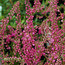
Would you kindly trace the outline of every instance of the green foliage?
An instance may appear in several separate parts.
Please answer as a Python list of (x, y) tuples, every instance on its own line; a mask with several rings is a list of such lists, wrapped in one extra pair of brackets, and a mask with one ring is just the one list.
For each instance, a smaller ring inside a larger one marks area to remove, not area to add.
[(15, 61), (14, 64), (15, 65), (20, 65), (20, 63)]

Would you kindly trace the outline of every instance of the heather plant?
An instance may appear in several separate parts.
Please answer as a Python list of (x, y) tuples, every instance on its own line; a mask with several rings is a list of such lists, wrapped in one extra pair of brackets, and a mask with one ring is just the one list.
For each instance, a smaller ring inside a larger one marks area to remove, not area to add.
[(33, 0), (35, 1), (31, 0), (25, 0), (25, 8), (24, 6), (26, 13), (27, 14), (24, 14), (23, 18), (21, 18), (22, 16), (22, 12), (19, 10), (23, 10), (19, 8), (21, 7), (20, 4), (21, 4), (20, 1), (17, 1), (16, 3), (10, 11), (10, 12), (7, 17), (1, 20), (0, 29), (0, 55), (3, 57), (0, 57), (1, 61), (3, 65), (65, 65), (65, 5), (64, 7), (65, 3), (64, 0)]

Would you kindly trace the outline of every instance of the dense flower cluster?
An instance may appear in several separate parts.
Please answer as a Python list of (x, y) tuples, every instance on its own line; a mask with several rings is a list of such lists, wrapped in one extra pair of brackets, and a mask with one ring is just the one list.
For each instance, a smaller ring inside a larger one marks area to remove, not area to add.
[[(26, 24), (22, 24), (21, 21), (20, 9), (19, 6), (20, 2), (18, 0), (17, 2), (13, 7), (12, 9), (6, 18), (1, 20), (2, 24), (0, 24), (0, 54), (4, 57), (0, 59), (2, 59), (2, 61), (3, 65), (4, 65), (9, 62), (9, 64), (14, 64), (15, 62), (15, 61), (20, 63), (20, 65), (26, 65), (24, 64), (31, 65), (64, 65), (65, 63), (65, 22), (64, 18), (65, 16), (64, 12), (62, 12), (58, 9), (63, 8), (65, 7), (63, 6), (64, 7), (60, 7), (57, 5), (59, 1), (57, 0), (50, 0), (48, 1), (49, 5), (50, 6), (45, 7), (44, 5), (41, 5), (41, 0), (34, 0), (34, 4), (31, 9), (30, 2), (29, 0), (25, 0), (25, 2), (26, 8), (25, 6), (26, 12)], [(42, 20), (42, 21), (41, 25), (36, 25), (35, 27), (35, 24), (33, 22), (35, 13), (40, 13), (41, 11), (41, 15), (36, 15), (36, 18), (40, 20)], [(16, 25), (17, 26), (13, 27), (8, 24), (13, 20), (13, 16), (15, 19)], [(59, 20), (61, 24), (59, 26), (58, 24)], [(6, 50), (10, 52), (6, 53)], [(58, 16), (58, 12), (60, 13)], [(49, 15), (46, 14), (50, 13), (49, 14)], [(9, 54), (12, 53), (11, 55)], [(45, 16), (45, 20), (44, 18)], [(65, 3), (64, 4), (65, 6)], [(46, 61), (43, 61), (44, 60)]]

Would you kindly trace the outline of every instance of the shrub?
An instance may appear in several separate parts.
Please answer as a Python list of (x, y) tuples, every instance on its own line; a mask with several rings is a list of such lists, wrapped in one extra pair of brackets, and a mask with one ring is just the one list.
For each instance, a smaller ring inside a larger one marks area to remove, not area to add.
[[(26, 13), (25, 15), (26, 17), (23, 24), (21, 21), (21, 16), (20, 5), (19, 7), (20, 2), (18, 0), (17, 2), (10, 11), (10, 13), (8, 13), (8, 17), (5, 18), (1, 20), (0, 29), (0, 52), (1, 56), (2, 56), (4, 57), (0, 57), (2, 60), (2, 64), (5, 65), (13, 65), (11, 64), (18, 65), (64, 65), (65, 63), (65, 18), (64, 20), (65, 15), (64, 8), (65, 3), (63, 0), (62, 3), (60, 3), (60, 0), (55, 0), (51, 1), (53, 0), (46, 1), (48, 0), (36, 0), (32, 1), (33, 0), (25, 0), (25, 5)], [(30, 5), (31, 1), (33, 2), (33, 4), (31, 4)], [(62, 5), (61, 7), (60, 4)]]

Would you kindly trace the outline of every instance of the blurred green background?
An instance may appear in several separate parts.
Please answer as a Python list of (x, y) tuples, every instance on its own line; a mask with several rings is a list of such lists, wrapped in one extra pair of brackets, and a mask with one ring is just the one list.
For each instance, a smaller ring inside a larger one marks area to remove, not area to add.
[[(8, 14), (12, 8), (14, 4), (16, 4), (17, 1), (20, 1), (20, 8), (21, 18), (21, 22), (24, 23), (26, 19), (25, 17), (26, 15), (25, 6), (24, 2), (25, 4), (25, 0), (0, 0), (0, 7), (2, 7), (2, 11), (0, 11), (1, 15), (0, 18), (0, 22), (4, 17), (5, 19), (8, 15)], [(48, 15), (50, 15), (49, 11), (46, 15), (47, 16), (43, 16), (43, 19), (40, 19), (36, 18), (36, 15), (41, 15), (42, 17), (42, 14), (41, 13), (37, 13), (37, 11), (34, 15), (33, 24), (35, 25), (39, 25), (43, 22), (42, 21), (47, 19)], [(50, 0), (40, 0), (41, 4), (44, 5), (44, 10), (45, 12), (45, 8), (49, 6), (49, 5), (48, 1)], [(64, 0), (57, 0), (59, 1), (57, 5), (61, 7), (65, 6), (64, 5)], [(29, 0), (30, 2), (30, 4), (31, 8), (32, 8), (34, 4), (34, 0)], [(61, 13), (65, 13), (65, 8), (60, 8)], [(58, 17), (59, 16), (59, 12), (57, 12)], [(1, 9), (0, 8), (0, 10), (1, 10)], [(15, 15), (14, 14), (14, 16), (15, 16)], [(13, 21), (14, 21), (14, 20), (13, 19)], [(58, 22), (58, 24), (59, 24), (59, 23)]]
[[(0, 7), (2, 7), (2, 11), (0, 12), (1, 13), (1, 16), (0, 16), (0, 22), (4, 18), (8, 16), (8, 14), (10, 11), (15, 3), (16, 4), (17, 1), (20, 1), (20, 9), (22, 13), (21, 13), (23, 15), (25, 14), (25, 5), (24, 2), (25, 0), (0, 0)], [(1, 9), (0, 10), (1, 10)]]

